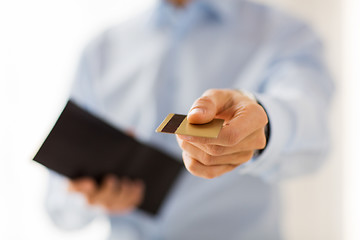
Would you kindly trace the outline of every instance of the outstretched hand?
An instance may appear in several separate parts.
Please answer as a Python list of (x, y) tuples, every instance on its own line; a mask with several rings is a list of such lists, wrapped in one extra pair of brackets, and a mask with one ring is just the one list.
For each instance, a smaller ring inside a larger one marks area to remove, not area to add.
[(185, 166), (189, 172), (196, 176), (207, 178), (213, 178), (221, 175), (234, 169), (238, 166), (250, 160), (253, 156), (255, 150), (262, 149), (266, 147), (266, 138), (264, 130), (268, 120), (265, 110), (252, 98), (240, 91), (234, 90), (224, 90), (212, 89), (205, 92), (200, 98), (195, 101), (190, 110), (187, 117), (189, 123), (198, 124), (208, 123), (215, 118), (220, 118), (225, 119), (224, 125), (217, 139), (177, 135), (177, 140), (179, 145), (183, 151), (183, 159)]

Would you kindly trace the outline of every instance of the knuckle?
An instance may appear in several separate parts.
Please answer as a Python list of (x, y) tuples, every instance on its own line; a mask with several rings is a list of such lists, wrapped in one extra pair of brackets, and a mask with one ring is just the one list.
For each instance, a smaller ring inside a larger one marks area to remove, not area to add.
[(241, 152), (241, 156), (239, 156), (238, 161), (236, 166), (239, 165), (243, 164), (249, 161), (253, 157), (254, 151), (247, 151), (242, 153)]
[(225, 148), (224, 150), (224, 147), (217, 145), (212, 145), (208, 146), (208, 150), (207, 148), (209, 154), (212, 156), (221, 156), (224, 152)]
[(209, 170), (205, 172), (203, 176), (204, 178), (209, 179), (213, 179), (218, 176), (217, 175), (214, 171), (212, 171)]
[(196, 165), (195, 160), (191, 159), (190, 159), (185, 163), (187, 164), (185, 164), (188, 170), (192, 173), (196, 172)]
[(266, 113), (266, 112), (262, 106), (258, 104), (254, 104), (253, 109), (254, 107), (254, 112), (255, 110), (258, 114), (257, 118), (261, 124), (261, 125), (265, 126), (268, 122), (268, 117)]
[(251, 102), (249, 103), (244, 106), (244, 110), (247, 112), (251, 113), (255, 113), (253, 112), (258, 113), (259, 111), (260, 105), (256, 104), (258, 103)]
[(254, 153), (253, 151), (249, 151), (249, 153), (248, 153), (246, 158), (248, 159), (246, 160), (249, 160), (253, 157)]
[(193, 175), (198, 177), (202, 177), (201, 172), (197, 166), (196, 161), (197, 160), (190, 159), (186, 161), (185, 164), (186, 169)]
[(180, 148), (184, 150), (186, 146), (186, 142), (182, 140), (180, 140), (179, 142), (178, 140)]
[(196, 139), (196, 143), (201, 144), (206, 146), (207, 145), (211, 143), (212, 139), (210, 138), (209, 138), (200, 137)]
[(203, 96), (199, 98), (198, 98), (196, 102), (198, 103), (195, 105), (205, 105), (214, 104), (212, 98), (208, 96)]
[(269, 123), (269, 121), (268, 116), (264, 109), (262, 109), (263, 115), (264, 126), (265, 125)]
[(203, 164), (209, 166), (207, 165), (212, 165), (213, 163), (213, 157), (210, 155), (206, 153), (204, 153), (202, 158), (201, 160), (203, 161), (201, 161)]
[(257, 141), (257, 149), (264, 149), (266, 146), (266, 137), (262, 134), (261, 136), (257, 138), (256, 143)]
[(260, 119), (261, 119), (262, 126), (264, 126), (269, 123), (268, 117), (264, 110), (262, 108), (262, 114), (260, 115), (262, 115)]
[(192, 170), (188, 168), (188, 171), (194, 176), (198, 177), (202, 177), (201, 173), (199, 171), (193, 170)]
[(242, 162), (244, 163), (248, 161), (253, 157), (254, 151), (248, 151), (243, 157), (243, 161)]
[(233, 146), (237, 144), (239, 140), (239, 135), (237, 131), (235, 130), (231, 131), (230, 131), (228, 135), (227, 142), (228, 140), (227, 144), (230, 146)]

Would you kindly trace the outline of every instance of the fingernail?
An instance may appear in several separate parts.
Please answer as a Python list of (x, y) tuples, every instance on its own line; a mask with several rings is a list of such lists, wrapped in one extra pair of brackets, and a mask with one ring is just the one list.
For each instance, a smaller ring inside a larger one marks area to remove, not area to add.
[(199, 114), (204, 114), (205, 112), (203, 108), (195, 108), (191, 110), (188, 115)]
[(180, 139), (187, 141), (191, 141), (193, 138), (191, 136), (181, 135), (177, 135), (181, 138)]

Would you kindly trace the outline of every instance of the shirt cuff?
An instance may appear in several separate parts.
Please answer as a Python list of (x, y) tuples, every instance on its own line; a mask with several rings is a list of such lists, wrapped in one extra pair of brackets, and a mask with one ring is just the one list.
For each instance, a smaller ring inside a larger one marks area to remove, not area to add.
[(282, 102), (278, 100), (273, 97), (262, 94), (254, 94), (257, 100), (266, 110), (268, 117), (270, 125), (271, 133), (266, 147), (262, 153), (244, 164), (240, 165), (238, 169), (241, 174), (247, 174), (259, 176), (266, 180), (271, 180), (274, 176), (279, 164), (280, 159), (279, 155), (283, 150), (289, 140), (293, 127), (293, 120), (291, 116), (290, 111)]

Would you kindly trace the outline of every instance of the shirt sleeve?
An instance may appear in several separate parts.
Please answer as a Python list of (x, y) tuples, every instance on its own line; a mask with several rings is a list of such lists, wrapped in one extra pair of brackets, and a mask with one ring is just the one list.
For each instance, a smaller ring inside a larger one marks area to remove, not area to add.
[(67, 189), (68, 184), (68, 180), (64, 177), (54, 172), (50, 172), (49, 177), (47, 194), (45, 200), (45, 206), (51, 220), (60, 228), (66, 230), (72, 230), (79, 229), (85, 226), (91, 222), (95, 218), (102, 215), (102, 210), (96, 208), (88, 206), (85, 199), (81, 194), (73, 193), (69, 193)]
[[(69, 193), (67, 190), (68, 179), (54, 172), (50, 172), (49, 177), (49, 186), (47, 190), (47, 194), (45, 200), (45, 207), (52, 221), (59, 227), (63, 229), (70, 230), (81, 228), (85, 226), (89, 223), (96, 217), (102, 214), (99, 209), (89, 206), (84, 198), (81, 194)], [(95, 107), (96, 97), (96, 93), (94, 89), (95, 79), (100, 75), (101, 59), (103, 38), (100, 36), (91, 42), (85, 49), (82, 54), (77, 70), (71, 91), (70, 97), (84, 108), (90, 110)]]
[(76, 72), (74, 80), (72, 85), (70, 94), (70, 98), (86, 109), (91, 110), (96, 107), (96, 100), (98, 95), (96, 85), (102, 74), (105, 63), (104, 54), (105, 56), (105, 41), (106, 31), (88, 44), (81, 55), (79, 63)]
[(240, 172), (259, 176), (268, 181), (309, 173), (319, 168), (322, 164), (329, 149), (328, 111), (333, 91), (333, 84), (322, 58), (322, 44), (308, 27), (301, 25), (292, 29), (273, 40), (274, 51), (271, 59), (268, 63), (263, 75), (261, 87), (254, 94), (267, 112), (270, 124), (270, 137), (266, 148), (262, 153), (247, 164), (239, 168)]

